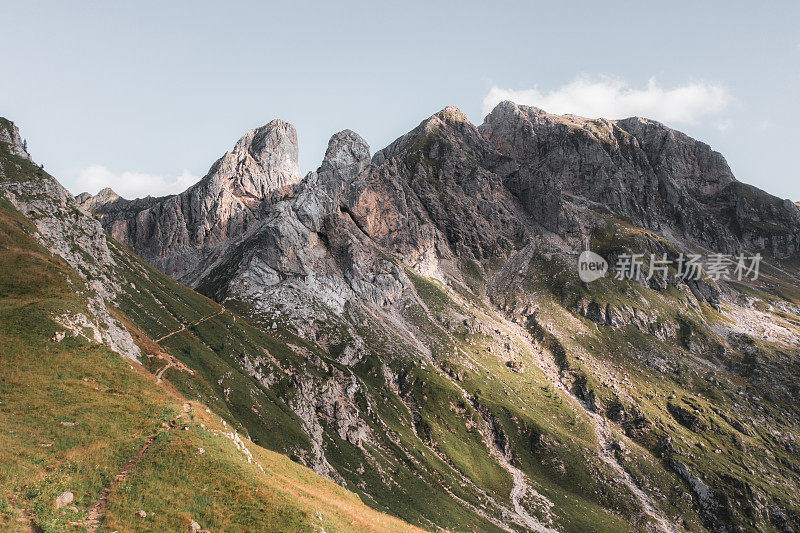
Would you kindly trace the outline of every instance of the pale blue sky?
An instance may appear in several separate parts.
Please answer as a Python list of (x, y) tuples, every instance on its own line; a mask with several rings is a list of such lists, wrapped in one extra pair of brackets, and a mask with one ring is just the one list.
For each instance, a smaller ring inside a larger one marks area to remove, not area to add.
[(246, 131), (281, 116), (298, 127), (303, 172), (317, 168), (330, 135), (347, 127), (363, 135), (375, 151), (446, 105), (458, 105), (477, 125), (483, 120), (485, 101), (513, 95), (551, 111), (593, 114), (647, 114), (708, 143), (725, 155), (738, 178), (780, 196), (800, 200), (800, 176), (795, 159), (800, 138), (800, 40), (798, 3), (662, 2), (656, 7), (644, 2), (409, 2), (382, 4), (375, 2), (225, 2), (10, 2), (0, 0), (3, 23), (3, 52), (0, 58), (0, 114), (18, 123), (34, 157), (74, 192), (107, 184), (129, 194), (176, 192), (198, 177)]

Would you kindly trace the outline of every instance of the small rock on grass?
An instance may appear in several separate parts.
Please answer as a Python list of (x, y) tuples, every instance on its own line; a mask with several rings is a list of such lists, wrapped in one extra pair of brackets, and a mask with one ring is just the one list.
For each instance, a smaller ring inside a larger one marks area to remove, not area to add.
[(139, 510), (136, 514), (139, 518), (145, 518), (147, 517), (147, 513), (143, 510)]
[(55, 504), (58, 509), (65, 507), (72, 503), (74, 499), (74, 495), (71, 491), (67, 491), (58, 495), (55, 500)]

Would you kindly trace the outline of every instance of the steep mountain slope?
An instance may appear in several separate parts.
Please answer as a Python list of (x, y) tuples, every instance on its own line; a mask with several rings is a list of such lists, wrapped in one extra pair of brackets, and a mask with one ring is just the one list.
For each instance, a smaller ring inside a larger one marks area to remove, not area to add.
[[(189, 331), (199, 326), (220, 329), (235, 347), (256, 343), (260, 351), (279, 343), (264, 336), (226, 310), (164, 276), (106, 237), (98, 223), (79, 209), (74, 199), (51, 177), (31, 162), (12, 123), (0, 118), (0, 406), (0, 531), (187, 531), (193, 520), (214, 531), (337, 531), (349, 530), (408, 531), (412, 526), (368, 508), (355, 495), (282, 456), (250, 442), (238, 421), (244, 416), (231, 412), (201, 371), (190, 370), (175, 356), (211, 352), (202, 362), (220, 372), (227, 358), (214, 355), (207, 346), (187, 349)], [(293, 418), (272, 414), (273, 424), (284, 424), (284, 439), (292, 439)], [(175, 375), (177, 387), (160, 381)], [(241, 388), (229, 386), (238, 395)]]
[[(454, 107), (445, 109), (370, 158), (367, 143), (350, 130), (333, 135), (322, 166), (282, 195), (263, 195), (248, 228), (198, 258), (184, 279), (212, 299), (250, 318), (258, 329), (286, 342), (297, 359), (270, 348), (279, 368), (275, 372), (247, 350), (235, 350), (230, 373), (254, 385), (301, 429), (294, 450), (268, 430), (272, 415), (260, 415), (266, 403), (241, 395), (224, 403), (251, 434), (358, 493), (370, 505), (426, 527), (489, 530), (789, 530), (800, 527), (797, 388), (800, 315), (798, 244), (800, 208), (735, 181), (722, 157), (703, 144), (648, 120), (594, 121), (502, 103), (479, 129)], [(763, 253), (764, 260), (758, 280), (682, 279), (673, 265), (652, 278), (602, 279), (587, 285), (578, 278), (576, 259), (585, 248), (601, 253), (612, 264), (627, 253), (676, 259), (690, 253)], [(168, 218), (153, 218), (154, 230), (133, 245), (157, 265), (160, 256), (182, 252)], [(200, 326), (192, 331), (212, 352), (184, 352), (179, 360), (224, 385), (229, 375), (204, 363), (226, 349)], [(95, 212), (109, 232), (127, 216), (123, 204), (95, 202)], [(150, 201), (149, 213), (186, 195)], [(209, 214), (204, 226), (225, 225)]]

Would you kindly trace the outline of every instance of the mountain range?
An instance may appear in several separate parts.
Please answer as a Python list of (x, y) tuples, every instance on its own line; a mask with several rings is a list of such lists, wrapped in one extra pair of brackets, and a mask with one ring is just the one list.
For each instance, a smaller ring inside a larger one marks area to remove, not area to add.
[[(57, 530), (73, 528), (166, 530), (204, 525), (213, 530), (331, 530), (606, 531), (794, 531), (800, 528), (800, 359), (800, 207), (736, 180), (722, 155), (700, 142), (650, 119), (593, 120), (502, 102), (476, 127), (457, 108), (447, 107), (376, 153), (350, 129), (334, 134), (318, 170), (301, 176), (296, 129), (281, 119), (246, 133), (195, 186), (176, 196), (127, 200), (109, 190), (74, 197), (32, 161), (12, 122), (0, 121), (0, 190), (3, 196), (2, 279), (4, 357), (0, 412), (6, 413), (2, 459), (10, 474), (0, 477), (0, 524)], [(613, 267), (640, 258), (639, 268), (586, 283), (579, 278), (579, 255), (591, 249)], [(682, 271), (686, 257), (717, 258), (695, 277)], [(72, 508), (57, 503), (66, 490), (75, 498)], [(748, 277), (735, 275), (744, 258), (748, 258)]]

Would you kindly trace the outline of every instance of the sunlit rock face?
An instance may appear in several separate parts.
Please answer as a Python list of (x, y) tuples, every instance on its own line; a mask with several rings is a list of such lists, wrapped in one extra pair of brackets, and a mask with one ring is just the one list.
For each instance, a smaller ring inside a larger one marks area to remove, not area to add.
[(128, 200), (117, 197), (112, 191), (103, 191), (96, 197), (81, 196), (82, 205), (99, 215), (103, 224), (112, 236), (130, 247), (161, 270), (176, 279), (183, 280), (196, 269), (203, 258), (221, 253), (231, 241), (244, 235), (261, 217), (266, 206), (290, 191), (301, 179), (298, 163), (297, 135), (294, 127), (284, 121), (277, 119), (262, 127), (250, 131), (237, 142), (233, 150), (223, 155), (212, 167), (203, 179), (183, 193), (169, 197)]

